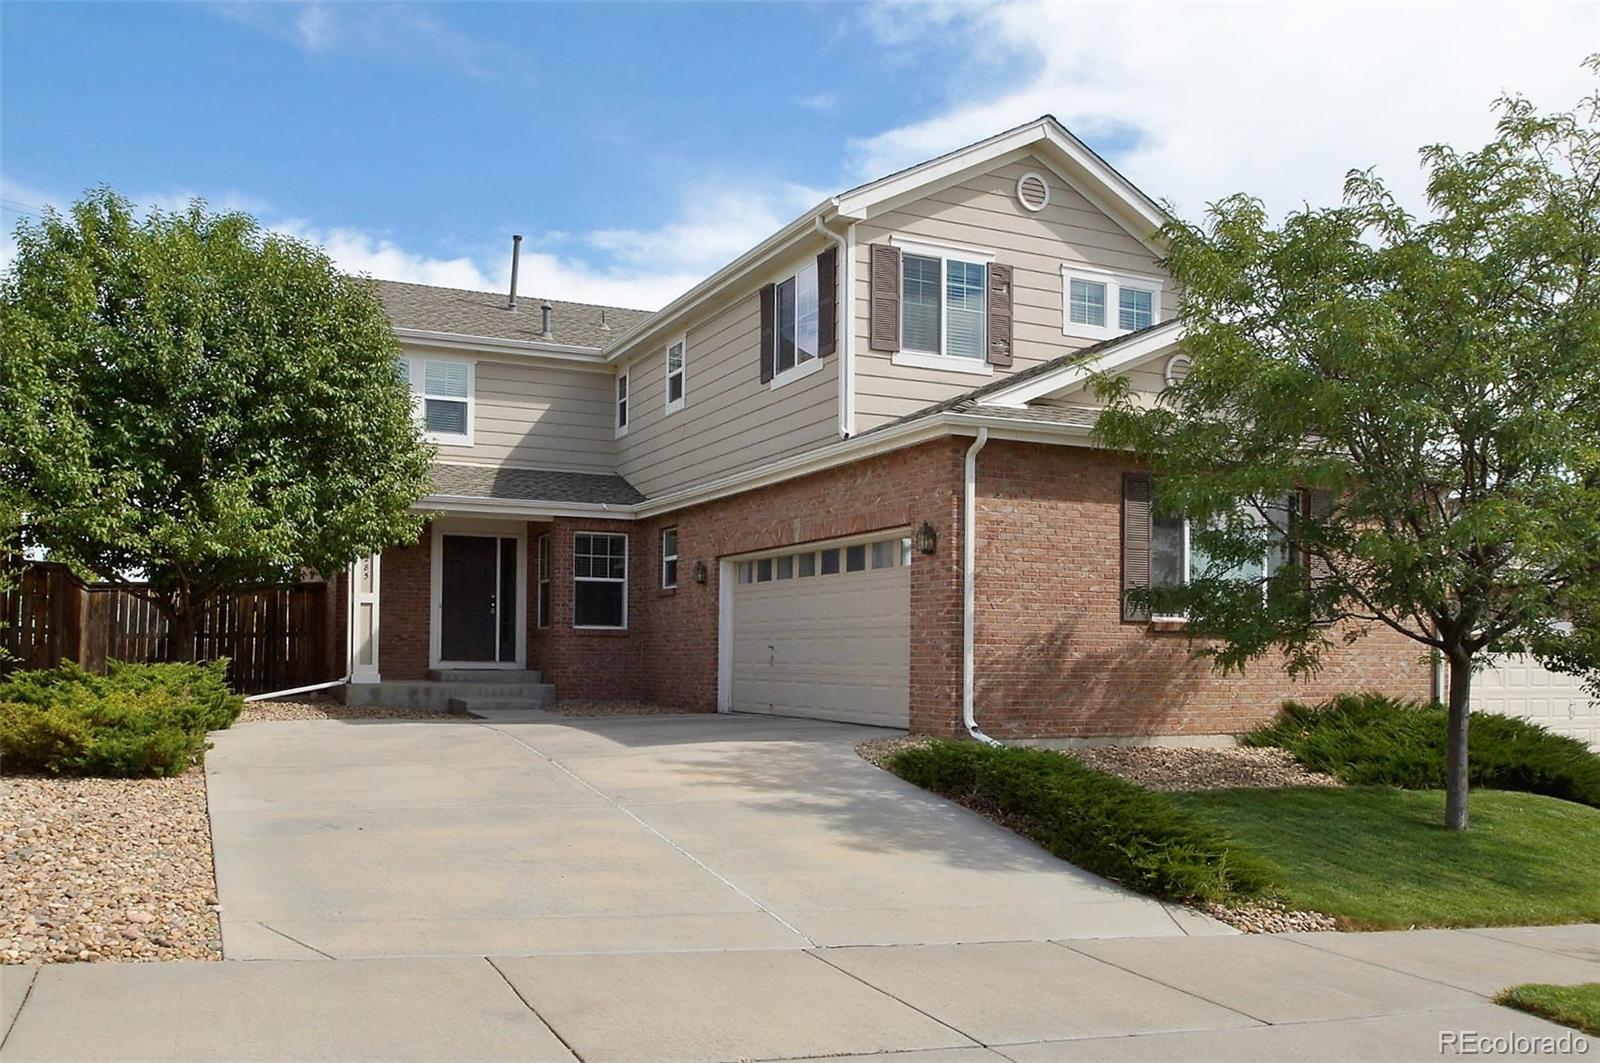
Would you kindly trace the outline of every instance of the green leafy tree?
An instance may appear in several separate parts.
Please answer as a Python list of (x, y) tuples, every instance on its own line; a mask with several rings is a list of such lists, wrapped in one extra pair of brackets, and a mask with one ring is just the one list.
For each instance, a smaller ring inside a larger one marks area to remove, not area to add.
[(105, 188), (89, 193), (65, 218), (48, 211), (39, 223), (18, 226), (14, 262), (0, 284), (0, 478), (22, 498), (24, 539), (91, 578), (127, 584), (151, 600), (170, 623), (175, 653), (192, 658), (196, 617), (210, 600), (239, 588), (296, 580), (307, 570), (330, 576), (357, 556), (418, 535), (421, 517), (409, 508), (427, 490), (430, 453), (412, 419), (409, 390), (396, 374), (397, 344), (370, 283), (341, 274), (318, 248), (264, 231), (246, 214), (209, 214), (198, 200), (182, 212), (137, 215), (129, 202)]
[(1600, 275), (1600, 95), (1570, 114), (1540, 115), (1524, 98), (1501, 99), (1496, 139), (1476, 152), (1423, 148), (1429, 210), (1421, 219), (1403, 211), (1373, 172), (1351, 172), (1340, 208), (1295, 212), (1274, 228), (1260, 201), (1237, 195), (1212, 205), (1202, 225), (1171, 222), (1164, 232), (1193, 368), (1153, 406), (1141, 404), (1124, 381), (1099, 381), (1111, 408), (1099, 425), (1103, 441), (1145, 454), (1152, 466), (1156, 513), (1187, 517), (1200, 563), (1189, 580), (1129, 594), (1142, 607), (1186, 616), (1194, 646), (1224, 672), (1274, 652), (1292, 674), (1314, 672), (1327, 649), (1373, 628), (1390, 629), (1443, 656), (1449, 670), (1446, 827), (1466, 829), (1468, 705), (1473, 672), (1489, 654), (1526, 651), (1571, 672), (1593, 670), (1600, 655)]

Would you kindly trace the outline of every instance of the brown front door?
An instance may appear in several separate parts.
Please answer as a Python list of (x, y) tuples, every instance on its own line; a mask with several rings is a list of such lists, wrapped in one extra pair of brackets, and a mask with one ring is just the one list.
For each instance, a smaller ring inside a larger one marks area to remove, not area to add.
[[(442, 543), (440, 656), (446, 662), (495, 662), (497, 658), (497, 636), (499, 631), (500, 541), (495, 537), (445, 534)], [(514, 573), (515, 557), (506, 558)], [(514, 610), (515, 601), (507, 601), (506, 606)]]

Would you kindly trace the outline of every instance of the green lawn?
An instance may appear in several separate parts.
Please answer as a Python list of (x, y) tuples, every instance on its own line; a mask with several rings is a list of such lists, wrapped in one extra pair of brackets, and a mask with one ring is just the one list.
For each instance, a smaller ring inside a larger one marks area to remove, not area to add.
[(1569, 986), (1560, 986), (1544, 984), (1529, 984), (1517, 986), (1505, 991), (1496, 998), (1496, 1002), (1525, 1011), (1600, 1038), (1600, 982)]
[(1406, 791), (1381, 786), (1338, 789), (1227, 790), (1174, 795), (1180, 804), (1225, 830), (1271, 863), (1278, 892), (1288, 906), (1326, 912), (1357, 928), (1539, 924), (1600, 921), (1600, 889), (1596, 888), (1595, 869), (1600, 866), (1600, 810), (1535, 794), (1488, 790), (1474, 791), (1470, 800), (1471, 830), (1459, 835), (1442, 828), (1443, 791)]

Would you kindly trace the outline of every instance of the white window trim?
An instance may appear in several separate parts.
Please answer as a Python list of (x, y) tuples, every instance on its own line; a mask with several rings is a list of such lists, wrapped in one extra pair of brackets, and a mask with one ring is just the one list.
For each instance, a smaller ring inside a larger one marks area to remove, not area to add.
[[(891, 234), (890, 243), (902, 250), (902, 257), (907, 254), (940, 259), (939, 295), (940, 303), (940, 352), (933, 352), (902, 348), (891, 355), (891, 363), (898, 366), (931, 369), (992, 377), (994, 369), (988, 358), (987, 341), (982, 357), (976, 359), (948, 354), (948, 328), (950, 315), (946, 301), (948, 293), (947, 273), (949, 260), (982, 263), (985, 268), (985, 292), (982, 333), (987, 340), (989, 319), (987, 304), (988, 266), (996, 259), (993, 251), (971, 246), (952, 243), (930, 243)], [(901, 308), (900, 335), (904, 336), (904, 297), (902, 288), (898, 302)]]
[[(1062, 284), (1063, 335), (1095, 340), (1110, 339), (1130, 332), (1118, 327), (1118, 316), (1120, 312), (1120, 293), (1123, 286), (1151, 292), (1152, 296), (1152, 325), (1160, 323), (1164, 284), (1163, 278), (1133, 273), (1119, 273), (1082, 265), (1063, 263), (1060, 268)], [(1100, 326), (1072, 322), (1071, 317), (1071, 283), (1073, 279), (1102, 284), (1106, 286), (1106, 325)]]
[(680, 557), (675, 540), (674, 552), (670, 554), (666, 553), (665, 541), (668, 531), (672, 532), (676, 541), (677, 525), (672, 525), (660, 530), (660, 551), (661, 555), (660, 574), (660, 588), (664, 590), (676, 589), (678, 585), (675, 576), (673, 582), (667, 583), (667, 561), (679, 562)]
[[(668, 343), (663, 354), (664, 380), (663, 391), (665, 414), (669, 415), (684, 408), (687, 392), (687, 342), (685, 333)], [(680, 396), (676, 401), (670, 398), (670, 383), (674, 374), (670, 366), (670, 353), (673, 346), (680, 347), (682, 361), (676, 374), (681, 380)]]
[[(413, 413), (418, 424), (422, 426), (424, 439), (428, 442), (443, 445), (472, 446), (474, 442), (475, 410), (475, 361), (471, 359), (431, 355), (407, 356), (407, 375), (413, 397)], [(430, 397), (426, 391), (426, 367), (429, 362), (454, 362), (466, 365), (466, 396), (430, 396), (439, 401), (466, 402), (465, 433), (450, 433), (431, 431), (426, 428), (426, 400)]]
[(553, 592), (547, 595), (545, 590), (551, 586), (553, 562), (551, 552), (551, 538), (549, 532), (537, 536), (534, 564), (536, 576), (535, 617), (536, 630), (548, 629), (551, 625), (550, 608), (546, 607), (545, 602), (546, 597), (550, 598), (550, 606), (553, 606)]
[(776, 390), (781, 387), (812, 375), (823, 370), (828, 359), (820, 357), (814, 357), (780, 374), (774, 374), (769, 386), (769, 390)]
[[(1183, 585), (1188, 585), (1191, 581), (1191, 520), (1186, 517), (1182, 519), (1182, 543), (1180, 561), (1180, 569)], [(1187, 622), (1187, 616), (1180, 614), (1152, 614), (1151, 620), (1163, 622)], [(1264, 575), (1269, 571), (1271, 559), (1271, 547), (1261, 557), (1262, 571)], [(1267, 590), (1263, 585), (1263, 599)]]
[[(624, 369), (618, 373), (614, 385), (612, 412), (615, 438), (620, 438), (628, 433), (633, 421), (633, 391), (630, 378), (630, 369)], [(624, 411), (626, 411), (626, 423), (620, 423)]]
[(987, 377), (994, 375), (994, 366), (986, 360), (981, 361), (957, 356), (931, 354), (913, 351), (899, 351), (892, 354), (891, 361), (895, 366), (927, 369)]
[[(576, 612), (576, 589), (579, 582), (621, 583), (622, 587), (622, 622), (620, 626), (602, 625), (581, 625), (574, 622), (572, 626), (574, 630), (623, 631), (628, 630), (629, 610), (628, 576), (630, 561), (630, 538), (626, 533), (595, 531), (582, 529), (574, 531), (572, 555), (574, 559), (572, 577), (574, 588), (574, 598), (573, 613), (575, 620)], [(576, 573), (576, 538), (580, 535), (600, 535), (623, 539), (623, 575), (620, 579), (613, 577), (579, 577)]]
[[(776, 358), (776, 346), (779, 340), (774, 327), (774, 349), (763, 351), (763, 357), (769, 360), (773, 373), (768, 390), (775, 390), (789, 383), (809, 376), (821, 370), (828, 359), (816, 354), (786, 370), (778, 372)], [(815, 269), (815, 259), (813, 257), (797, 266), (786, 268), (775, 275), (770, 282), (774, 287), (774, 324), (776, 327), (776, 288), (786, 282), (795, 279), (809, 264)], [(821, 325), (820, 312), (820, 292), (819, 288), (819, 338)]]

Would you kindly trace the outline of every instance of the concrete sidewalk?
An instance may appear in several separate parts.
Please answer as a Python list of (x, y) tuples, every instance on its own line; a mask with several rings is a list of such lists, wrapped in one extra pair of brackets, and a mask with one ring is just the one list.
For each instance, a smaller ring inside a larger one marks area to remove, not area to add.
[(1, 1019), (15, 1016), (0, 1051), (5, 1060), (574, 1060), (584, 1061), (784, 1059), (893, 1053), (900, 1063), (993, 1060), (1404, 1060), (1441, 1058), (1441, 1035), (1572, 1038), (1572, 1031), (1487, 1003), (1487, 996), (1510, 984), (1531, 980), (1567, 983), (1600, 980), (1600, 925), (1499, 930), (1082, 940), (831, 948), (390, 959), (57, 966), (0, 970)]

